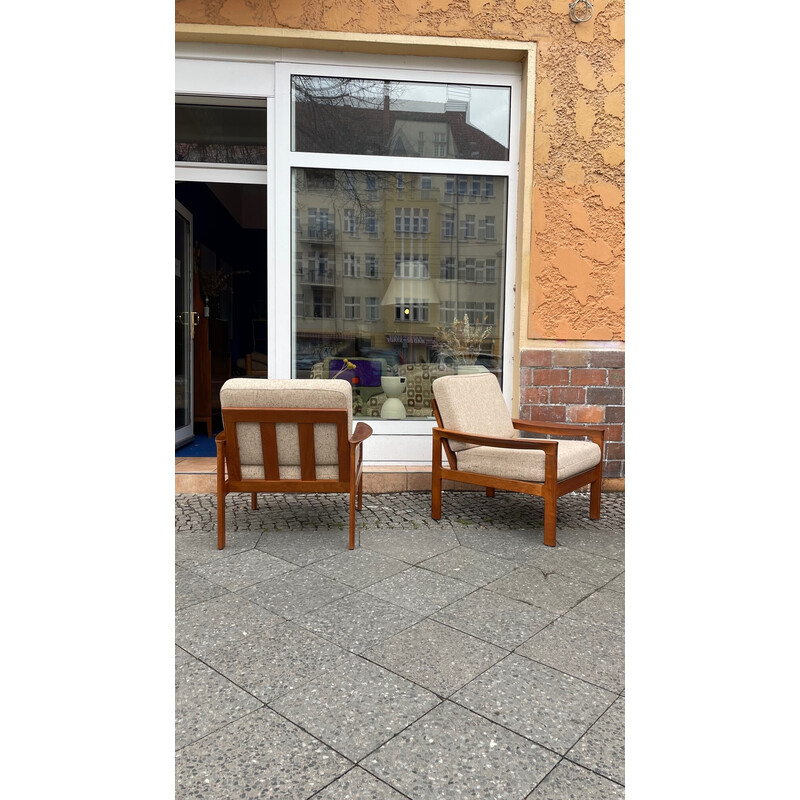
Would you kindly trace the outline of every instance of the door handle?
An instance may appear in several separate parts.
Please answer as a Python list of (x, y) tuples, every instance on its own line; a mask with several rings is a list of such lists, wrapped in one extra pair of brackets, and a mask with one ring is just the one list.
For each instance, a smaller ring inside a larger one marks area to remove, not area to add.
[(199, 313), (192, 311), (186, 311), (178, 314), (177, 321), (181, 324), (191, 326), (190, 330), (191, 338), (194, 339), (195, 328), (199, 322)]

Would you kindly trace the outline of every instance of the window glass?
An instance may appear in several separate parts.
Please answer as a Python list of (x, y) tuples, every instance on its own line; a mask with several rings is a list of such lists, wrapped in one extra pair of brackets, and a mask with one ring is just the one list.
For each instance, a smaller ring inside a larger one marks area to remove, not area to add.
[[(295, 312), (294, 327), (294, 377), (342, 377), (353, 383), (356, 416), (379, 416), (385, 396), (380, 383), (381, 376), (406, 375), (409, 386), (400, 398), (409, 417), (430, 417), (430, 383), (435, 377), (469, 368), (494, 372), (502, 382), (502, 316), (506, 259), (507, 177), (492, 177), (492, 197), (485, 196), (486, 176), (404, 173), (401, 185), (395, 173), (296, 168), (292, 169), (294, 230), (293, 247)], [(463, 180), (467, 186), (481, 185), (478, 200), (470, 193), (463, 197), (446, 192), (448, 185)], [(342, 368), (346, 357), (356, 369)]]
[[(407, 157), (469, 159), (507, 161), (509, 156), (510, 88), (504, 87), (295, 75), (292, 79), (293, 103), (293, 151)], [(402, 188), (404, 175), (397, 175), (397, 188)]]
[(267, 123), (266, 108), (252, 107), (239, 107), (175, 103), (175, 161), (194, 162), (267, 165), (266, 135)]

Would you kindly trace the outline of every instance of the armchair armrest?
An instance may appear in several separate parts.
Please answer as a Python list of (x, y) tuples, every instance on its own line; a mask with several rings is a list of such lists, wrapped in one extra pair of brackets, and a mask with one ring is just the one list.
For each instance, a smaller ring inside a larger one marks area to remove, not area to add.
[(550, 434), (564, 436), (579, 436), (586, 437), (597, 444), (602, 448), (606, 429), (604, 426), (587, 426), (564, 423), (512, 419), (512, 423), (515, 429), (531, 433)]
[(442, 438), (451, 439), (456, 441), (478, 445), (511, 449), (531, 449), (542, 450), (546, 453), (550, 452), (556, 453), (558, 444), (557, 440), (540, 440), (528, 438), (518, 438), (494, 437), (434, 427), (432, 432)]
[(363, 422), (358, 422), (354, 430), (349, 439), (350, 445), (356, 445), (362, 442), (366, 439), (373, 433), (373, 429), (367, 424)]

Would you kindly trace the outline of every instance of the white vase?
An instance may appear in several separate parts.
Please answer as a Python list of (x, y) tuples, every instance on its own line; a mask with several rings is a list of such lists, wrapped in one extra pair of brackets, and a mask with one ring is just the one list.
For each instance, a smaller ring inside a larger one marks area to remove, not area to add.
[(405, 419), (406, 415), (406, 410), (401, 400), (399, 399), (401, 394), (406, 391), (406, 377), (391, 376), (381, 377), (381, 386), (387, 398), (382, 405), (380, 413), (381, 418), (390, 419)]

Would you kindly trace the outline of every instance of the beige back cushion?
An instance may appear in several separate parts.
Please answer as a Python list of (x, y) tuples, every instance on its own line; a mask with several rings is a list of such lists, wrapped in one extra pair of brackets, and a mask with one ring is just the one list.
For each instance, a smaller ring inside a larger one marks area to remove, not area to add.
[[(432, 388), (445, 428), (470, 433), (498, 437), (513, 438), (519, 435), (513, 425), (511, 417), (496, 376), (488, 373), (443, 376), (433, 381)], [(455, 452), (476, 446), (471, 444), (451, 442), (451, 447)]]
[[(347, 430), (348, 436), (352, 431), (352, 388), (349, 382), (339, 379), (278, 379), (234, 378), (226, 381), (220, 391), (222, 409), (234, 407), (247, 408), (281, 407), (288, 408), (346, 408), (348, 412)], [(241, 465), (261, 465), (263, 460), (259, 425), (255, 423), (239, 423), (237, 430)], [(315, 460), (318, 465), (338, 465), (338, 449), (336, 424), (326, 423), (315, 425)], [(297, 427), (290, 423), (278, 423), (277, 430), (279, 465), (300, 465), (300, 460)]]

